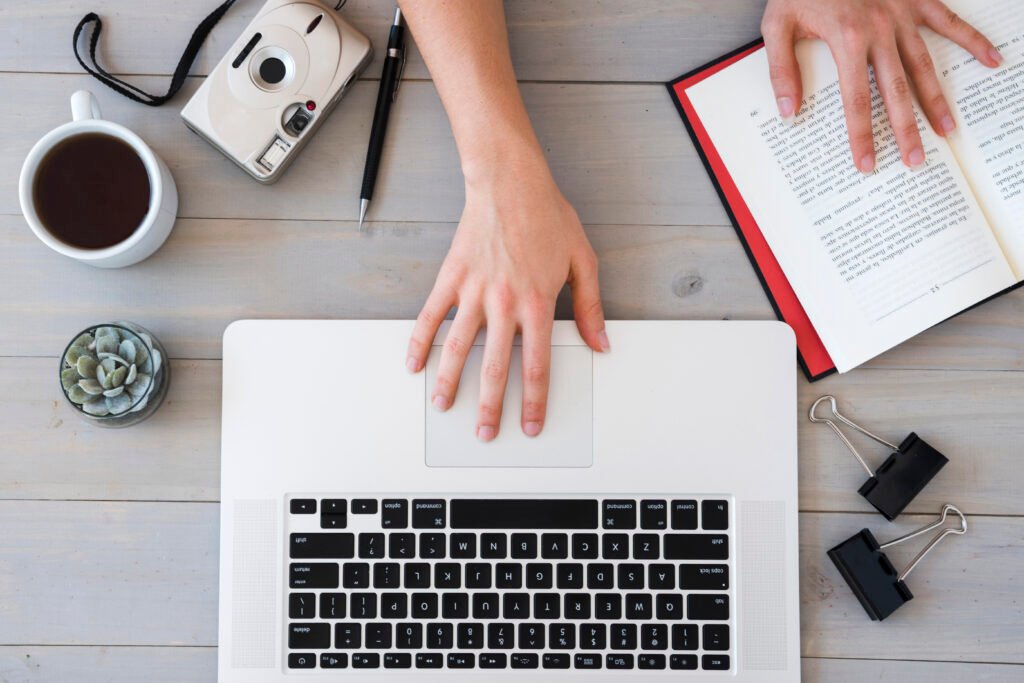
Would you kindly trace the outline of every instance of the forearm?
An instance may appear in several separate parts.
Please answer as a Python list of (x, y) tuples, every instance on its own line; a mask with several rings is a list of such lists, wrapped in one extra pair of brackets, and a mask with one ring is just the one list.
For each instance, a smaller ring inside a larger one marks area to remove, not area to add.
[(400, 0), (400, 6), (432, 76), (449, 118), (467, 182), (492, 174), (502, 167), (529, 165), (537, 172), (547, 172), (542, 151), (534, 133), (519, 91), (511, 61), (503, 8), (500, 0)]

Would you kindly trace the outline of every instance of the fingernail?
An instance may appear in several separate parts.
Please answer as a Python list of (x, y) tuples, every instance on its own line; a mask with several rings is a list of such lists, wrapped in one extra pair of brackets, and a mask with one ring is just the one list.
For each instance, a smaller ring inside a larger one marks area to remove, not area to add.
[(950, 115), (946, 115), (940, 120), (940, 125), (944, 133), (948, 133), (952, 132), (955, 128), (955, 123), (953, 119)]
[(991, 61), (996, 65), (1000, 65), (1003, 61), (1003, 57), (999, 51), (995, 48), (990, 48), (988, 54)]
[(410, 356), (407, 360), (406, 366), (409, 371), (413, 373), (417, 372), (419, 369), (419, 362), (415, 357)]
[(496, 431), (495, 427), (488, 425), (480, 425), (477, 430), (477, 436), (480, 441), (488, 442), (494, 439), (496, 435)]
[(541, 423), (536, 421), (530, 421), (526, 422), (523, 428), (526, 435), (531, 437), (535, 437), (540, 433), (541, 429)]
[(440, 411), (444, 411), (448, 409), (449, 405), (449, 401), (445, 396), (438, 394), (432, 399), (432, 403), (435, 408)]
[(908, 161), (911, 167), (914, 168), (921, 166), (925, 162), (925, 157), (922, 149), (918, 148), (914, 148), (908, 156)]
[(874, 171), (875, 165), (875, 159), (874, 155), (867, 155), (862, 158), (858, 167), (861, 172), (865, 174), (869, 174)]
[(794, 103), (792, 98), (784, 96), (777, 99), (777, 104), (780, 116), (785, 120), (788, 120), (794, 117)]
[(597, 335), (600, 348), (602, 352), (606, 352), (610, 350), (610, 345), (608, 337), (605, 331), (601, 330)]

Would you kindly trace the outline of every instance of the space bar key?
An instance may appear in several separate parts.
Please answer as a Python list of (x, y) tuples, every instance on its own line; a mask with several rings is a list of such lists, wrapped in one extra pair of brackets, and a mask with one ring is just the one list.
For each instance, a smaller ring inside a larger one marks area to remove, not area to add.
[(598, 525), (598, 500), (574, 499), (452, 499), (450, 506), (450, 526), (454, 529), (596, 529)]

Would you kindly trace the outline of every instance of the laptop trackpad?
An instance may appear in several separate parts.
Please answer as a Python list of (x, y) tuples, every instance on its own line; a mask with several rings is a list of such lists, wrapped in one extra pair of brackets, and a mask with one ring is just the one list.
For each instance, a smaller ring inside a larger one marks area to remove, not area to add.
[(469, 354), (455, 404), (443, 414), (429, 404), (442, 349), (435, 346), (427, 362), (425, 399), (426, 465), (436, 467), (590, 467), (593, 459), (593, 380), (592, 351), (586, 346), (552, 346), (550, 390), (545, 426), (541, 434), (533, 438), (524, 435), (521, 428), (522, 370), (521, 348), (516, 339), (498, 438), (488, 443), (479, 442), (475, 434), (481, 369), (484, 347), (476, 344)]

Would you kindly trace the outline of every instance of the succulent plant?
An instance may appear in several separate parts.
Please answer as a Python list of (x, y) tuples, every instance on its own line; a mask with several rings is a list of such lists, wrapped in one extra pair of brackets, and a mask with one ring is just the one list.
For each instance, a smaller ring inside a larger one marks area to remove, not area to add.
[(148, 394), (163, 361), (160, 351), (154, 347), (152, 338), (144, 332), (111, 326), (102, 326), (82, 334), (72, 342), (65, 353), (61, 373), (61, 383), (69, 400), (80, 407), (83, 412), (94, 417), (115, 416), (142, 410), (149, 400)]

